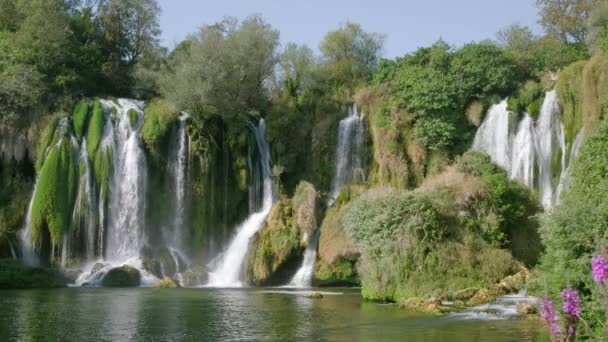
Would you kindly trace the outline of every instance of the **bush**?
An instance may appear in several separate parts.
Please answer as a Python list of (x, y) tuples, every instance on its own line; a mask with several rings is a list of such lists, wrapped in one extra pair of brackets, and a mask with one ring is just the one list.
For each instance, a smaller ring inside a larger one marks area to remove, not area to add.
[(599, 328), (597, 323), (604, 320), (600, 299), (603, 295), (600, 287), (595, 284), (591, 275), (591, 257), (599, 252), (599, 248), (608, 241), (608, 201), (606, 195), (608, 191), (608, 174), (605, 169), (608, 164), (608, 121), (604, 120), (598, 128), (590, 135), (581, 147), (578, 159), (574, 162), (569, 189), (562, 196), (562, 204), (541, 218), (541, 237), (546, 249), (539, 266), (544, 284), (540, 284), (539, 291), (547, 291), (552, 298), (557, 299), (560, 291), (567, 285), (578, 289), (582, 295), (582, 304), (583, 319), (595, 328)]

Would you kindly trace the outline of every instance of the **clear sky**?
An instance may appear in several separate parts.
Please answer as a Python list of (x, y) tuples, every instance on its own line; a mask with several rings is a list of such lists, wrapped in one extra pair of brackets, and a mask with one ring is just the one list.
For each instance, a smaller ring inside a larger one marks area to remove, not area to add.
[(339, 27), (341, 23), (348, 21), (360, 23), (365, 31), (382, 33), (386, 34), (385, 49), (385, 57), (391, 58), (401, 56), (422, 46), (428, 46), (441, 37), (450, 44), (458, 46), (470, 42), (494, 37), (499, 29), (514, 23), (530, 26), (536, 32), (540, 32), (534, 0), (343, 0), (158, 0), (162, 8), (161, 26), (163, 30), (162, 41), (163, 45), (172, 48), (189, 34), (194, 32), (204, 24), (213, 24), (227, 15), (242, 19), (252, 14), (261, 14), (272, 26), (280, 31), (282, 44), (293, 42), (307, 45), (315, 50), (326, 33)]

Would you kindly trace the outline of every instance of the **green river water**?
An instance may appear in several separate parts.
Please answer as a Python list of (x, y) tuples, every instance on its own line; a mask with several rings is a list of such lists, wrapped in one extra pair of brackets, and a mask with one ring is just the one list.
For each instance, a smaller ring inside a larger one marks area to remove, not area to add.
[(437, 317), (414, 314), (399, 309), (394, 305), (363, 302), (358, 291), (351, 289), (332, 289), (320, 299), (309, 298), (306, 293), (291, 290), (262, 288), (240, 289), (154, 289), (138, 288), (130, 289), (68, 288), (48, 290), (0, 290), (0, 341), (457, 341), (549, 341), (541, 321), (525, 319), (486, 320), (465, 319), (452, 316)]

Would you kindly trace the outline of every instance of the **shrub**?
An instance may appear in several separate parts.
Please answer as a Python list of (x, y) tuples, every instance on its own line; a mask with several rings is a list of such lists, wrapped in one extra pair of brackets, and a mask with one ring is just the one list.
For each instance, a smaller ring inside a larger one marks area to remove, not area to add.
[(608, 121), (604, 120), (582, 145), (578, 159), (574, 162), (569, 189), (562, 196), (562, 204), (541, 217), (541, 235), (546, 251), (539, 266), (544, 283), (538, 291), (543, 291), (543, 285), (551, 298), (558, 298), (559, 291), (567, 284), (580, 290), (582, 295), (583, 311), (583, 319), (597, 328), (596, 322), (604, 321), (600, 305), (601, 291), (592, 281), (590, 266), (591, 257), (604, 242), (608, 240), (608, 202), (605, 195), (608, 191), (608, 174), (605, 169), (608, 164), (608, 156), (605, 152), (608, 148)]

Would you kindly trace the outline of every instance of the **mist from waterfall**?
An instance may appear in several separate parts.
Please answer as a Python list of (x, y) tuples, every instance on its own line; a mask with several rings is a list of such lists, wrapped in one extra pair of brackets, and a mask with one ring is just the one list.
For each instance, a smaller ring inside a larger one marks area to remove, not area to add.
[(242, 223), (236, 229), (236, 234), (225, 251), (219, 255), (217, 259), (212, 262), (212, 271), (209, 272), (209, 281), (207, 286), (214, 287), (238, 287), (242, 286), (241, 272), (247, 254), (250, 238), (264, 226), (266, 218), (269, 213), (274, 201), (270, 168), (270, 152), (265, 136), (265, 122), (261, 118), (257, 126), (249, 124), (254, 134), (260, 158), (259, 166), (262, 177), (262, 183), (261, 194), (262, 202), (260, 210), (252, 214)]
[(555, 91), (548, 91), (545, 97), (536, 123), (526, 112), (517, 126), (510, 122), (514, 114), (508, 111), (506, 99), (492, 106), (477, 132), (471, 149), (488, 153), (494, 162), (506, 169), (510, 178), (521, 182), (530, 188), (538, 191), (544, 209), (552, 209), (559, 201), (561, 183), (567, 184), (570, 164), (577, 156), (581, 133), (579, 133), (571, 149), (570, 159), (566, 159), (567, 152), (564, 129), (558, 99)]

